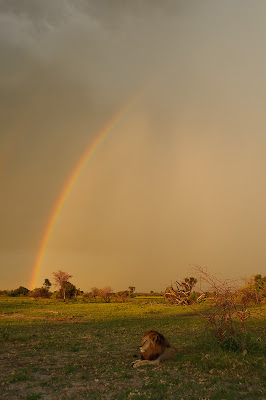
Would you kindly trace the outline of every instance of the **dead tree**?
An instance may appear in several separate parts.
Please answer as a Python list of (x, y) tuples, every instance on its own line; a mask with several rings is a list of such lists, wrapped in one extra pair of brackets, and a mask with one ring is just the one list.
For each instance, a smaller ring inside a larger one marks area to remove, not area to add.
[(171, 304), (182, 305), (188, 305), (192, 302), (191, 301), (189, 297), (191, 293), (192, 289), (195, 284), (197, 280), (194, 278), (186, 278), (185, 280), (180, 282), (176, 281), (176, 288), (175, 288), (171, 285), (172, 286), (166, 288), (164, 294), (164, 298), (166, 298)]

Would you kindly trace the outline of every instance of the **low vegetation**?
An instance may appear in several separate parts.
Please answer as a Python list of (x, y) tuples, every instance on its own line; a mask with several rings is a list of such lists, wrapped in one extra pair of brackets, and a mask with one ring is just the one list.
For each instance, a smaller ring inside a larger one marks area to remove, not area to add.
[[(0, 377), (0, 398), (12, 400), (24, 399), (28, 400), (39, 399), (47, 400), (112, 399), (208, 399), (212, 400), (249, 399), (265, 399), (265, 340), (264, 336), (265, 322), (265, 304), (251, 305), (249, 309), (250, 318), (245, 321), (245, 348), (230, 346), (221, 346), (212, 328), (199, 314), (208, 316), (208, 310), (212, 305), (208, 299), (202, 304), (196, 304), (192, 307), (173, 306), (162, 297), (132, 297), (126, 302), (104, 302), (97, 298), (86, 302), (82, 296), (64, 302), (53, 299), (36, 299), (28, 297), (12, 297), (0, 296), (0, 303)], [(176, 357), (173, 361), (167, 361), (164, 367), (147, 366), (136, 369), (129, 367), (138, 355), (138, 345), (144, 331), (154, 329), (162, 333), (178, 350)], [(241, 325), (232, 315), (234, 323)]]
[[(31, 291), (22, 286), (14, 290), (0, 292), (0, 398), (33, 400), (38, 399), (49, 400), (62, 399), (122, 399), (200, 399), (205, 400), (266, 399), (265, 386), (265, 319), (266, 277), (254, 274), (241, 288), (228, 281), (222, 281), (212, 276), (204, 269), (196, 267), (197, 278), (191, 277), (176, 282), (175, 286), (170, 286), (162, 293), (137, 293), (133, 285), (126, 290), (114, 293), (111, 287), (92, 288), (90, 292), (83, 292), (68, 280), (73, 276), (61, 271), (53, 274), (57, 290), (52, 293), (50, 280), (46, 278), (42, 286)], [(144, 332), (151, 329), (161, 332), (177, 350), (176, 358), (162, 367), (140, 366), (137, 371), (129, 366), (138, 356), (138, 344)], [(201, 291), (196, 285), (198, 280), (207, 287), (208, 291)]]
[[(260, 275), (256, 275), (250, 278), (244, 287), (238, 287), (235, 283), (228, 280), (224, 281), (210, 275), (208, 271), (200, 267), (195, 267), (201, 279), (212, 290), (208, 297), (209, 301), (206, 302), (205, 313), (193, 307), (197, 314), (204, 319), (209, 324), (219, 343), (223, 347), (236, 348), (242, 350), (245, 354), (248, 345), (246, 327), (246, 322), (251, 316), (251, 304), (259, 305), (266, 299), (266, 278)], [(202, 294), (198, 299), (203, 300)], [(205, 300), (207, 296), (203, 293)]]

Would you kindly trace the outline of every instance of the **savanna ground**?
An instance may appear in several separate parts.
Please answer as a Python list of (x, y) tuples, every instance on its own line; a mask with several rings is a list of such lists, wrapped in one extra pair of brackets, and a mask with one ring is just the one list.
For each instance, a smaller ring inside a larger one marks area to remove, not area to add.
[[(30, 298), (20, 298), (0, 297), (0, 399), (18, 400), (91, 399), (205, 399), (215, 400), (224, 399), (265, 399), (265, 343), (263, 333), (265, 326), (265, 306), (252, 307), (251, 317), (246, 323), (245, 337), (247, 341), (246, 351), (221, 348), (204, 321), (189, 307), (177, 307), (160, 303), (160, 299), (147, 300), (140, 299), (125, 303), (88, 303), (81, 300), (63, 303), (56, 300), (34, 300)], [(134, 354), (138, 354), (138, 345), (143, 332), (149, 329), (159, 330), (178, 350), (175, 360), (166, 362), (163, 367), (145, 366), (136, 369), (130, 367)]]

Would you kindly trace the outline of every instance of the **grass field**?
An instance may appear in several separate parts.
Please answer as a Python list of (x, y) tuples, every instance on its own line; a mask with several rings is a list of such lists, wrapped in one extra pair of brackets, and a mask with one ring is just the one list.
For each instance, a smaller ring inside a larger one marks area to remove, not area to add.
[[(138, 300), (127, 303), (87, 303), (82, 301), (62, 303), (57, 300), (35, 300), (28, 298), (0, 297), (0, 399), (52, 400), (57, 399), (198, 399), (227, 399), (265, 399), (265, 341), (263, 336), (265, 307), (252, 308), (252, 316), (247, 322), (247, 336), (250, 342), (246, 353), (221, 348), (203, 320), (190, 308), (160, 304), (157, 300)], [(136, 369), (130, 367), (134, 354), (138, 354), (138, 345), (143, 332), (148, 329), (155, 329), (164, 334), (171, 343), (179, 349), (175, 360), (166, 362), (164, 366), (157, 367), (147, 366)]]

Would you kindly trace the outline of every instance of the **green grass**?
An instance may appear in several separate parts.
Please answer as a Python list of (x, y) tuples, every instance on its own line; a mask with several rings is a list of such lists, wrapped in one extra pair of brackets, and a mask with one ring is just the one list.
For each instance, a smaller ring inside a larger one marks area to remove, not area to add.
[[(0, 297), (0, 399), (48, 399), (119, 399), (208, 399), (212, 400), (249, 399), (265, 399), (265, 340), (263, 334), (265, 319), (265, 306), (252, 309), (252, 318), (247, 321), (247, 327), (237, 340), (246, 344), (247, 354), (229, 345), (222, 348), (202, 319), (190, 308), (166, 305), (155, 299), (130, 301), (129, 303), (93, 303), (77, 301), (63, 303), (56, 300), (33, 300), (29, 298), (14, 298)], [(155, 329), (163, 333), (172, 344), (179, 350), (175, 360), (167, 362), (164, 367), (154, 367), (148, 366), (133, 370), (130, 365), (138, 351), (138, 345), (143, 332), (148, 329)]]

